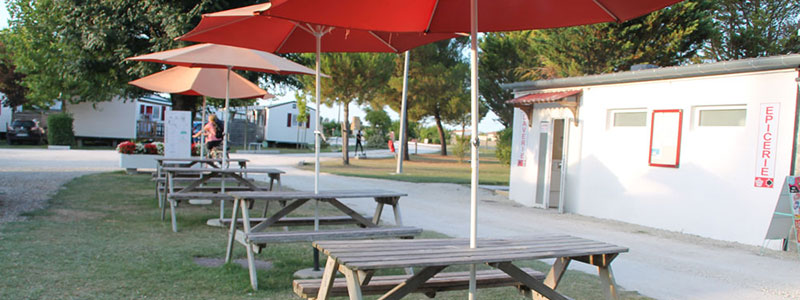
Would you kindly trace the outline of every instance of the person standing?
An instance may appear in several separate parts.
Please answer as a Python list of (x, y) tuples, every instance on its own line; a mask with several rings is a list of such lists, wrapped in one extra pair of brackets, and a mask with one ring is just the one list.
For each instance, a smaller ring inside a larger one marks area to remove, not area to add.
[(362, 153), (364, 152), (364, 148), (361, 141), (362, 141), (362, 134), (361, 130), (358, 130), (356, 135), (356, 139), (355, 152), (357, 155), (359, 147), (361, 147), (361, 151)]

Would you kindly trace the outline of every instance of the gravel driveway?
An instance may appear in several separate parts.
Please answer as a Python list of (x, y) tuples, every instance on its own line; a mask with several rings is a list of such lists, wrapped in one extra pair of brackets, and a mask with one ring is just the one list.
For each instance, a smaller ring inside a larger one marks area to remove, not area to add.
[(0, 226), (6, 222), (24, 219), (20, 214), (43, 208), (50, 197), (64, 184), (74, 178), (90, 173), (111, 171), (120, 169), (117, 164), (117, 154), (112, 151), (78, 150), (13, 149), (12, 149), (0, 149)]

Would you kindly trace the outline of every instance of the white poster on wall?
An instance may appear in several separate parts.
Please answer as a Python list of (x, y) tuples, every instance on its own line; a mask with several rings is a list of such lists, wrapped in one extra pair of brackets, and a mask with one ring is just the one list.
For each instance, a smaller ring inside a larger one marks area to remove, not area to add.
[(775, 158), (777, 146), (777, 141), (779, 114), (779, 103), (770, 103), (768, 104), (761, 104), (760, 108), (759, 123), (759, 132), (757, 138), (756, 164), (754, 185), (755, 187), (770, 188), (774, 187), (775, 175)]
[(173, 111), (166, 111), (165, 118), (164, 128), (165, 146), (164, 151), (165, 157), (176, 158), (191, 158), (191, 112), (187, 111)]
[(527, 137), (529, 124), (528, 123), (528, 119), (526, 115), (522, 119), (522, 124), (520, 132), (520, 142), (518, 146), (518, 153), (519, 155), (517, 159), (517, 167), (525, 167), (526, 163), (526, 149), (527, 145), (526, 141)]

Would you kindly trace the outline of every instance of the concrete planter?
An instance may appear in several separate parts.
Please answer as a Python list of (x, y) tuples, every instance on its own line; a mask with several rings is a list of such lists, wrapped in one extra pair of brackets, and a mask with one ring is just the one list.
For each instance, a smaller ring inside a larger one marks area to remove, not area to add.
[(120, 159), (119, 164), (121, 168), (125, 168), (129, 173), (136, 172), (136, 169), (156, 169), (156, 163), (155, 159), (163, 156), (160, 155), (140, 154), (120, 154)]

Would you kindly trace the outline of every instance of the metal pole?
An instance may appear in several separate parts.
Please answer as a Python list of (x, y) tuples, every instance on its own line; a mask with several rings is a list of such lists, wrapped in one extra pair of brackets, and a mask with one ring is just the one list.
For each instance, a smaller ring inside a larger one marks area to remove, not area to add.
[[(470, 248), (477, 248), (477, 191), (479, 175), (478, 152), (479, 143), (478, 134), (478, 119), (479, 115), (478, 106), (478, 48), (477, 40), (478, 22), (478, 0), (471, 0), (470, 6), (471, 16), (470, 36), (471, 40), (471, 108), (472, 134), (471, 157), (471, 164), (470, 219)], [(473, 300), (477, 299), (476, 288), (476, 264), (470, 266), (469, 299)]]
[(201, 159), (205, 158), (205, 135), (203, 131), (206, 124), (206, 114), (207, 100), (205, 94), (203, 97), (203, 106), (201, 116), (201, 126), (200, 133), (201, 131), (200, 148), (200, 157)]
[(228, 151), (227, 153), (229, 131), (228, 129), (229, 119), (230, 81), (230, 75), (232, 66), (227, 66), (226, 89), (226, 93), (224, 115), (224, 123), (223, 130), (224, 134), (223, 139), (223, 147), (222, 162), (221, 167), (227, 169), (228, 167), (228, 158), (227, 160)]
[[(321, 94), (320, 65), (321, 42), (322, 30), (314, 33), (316, 40), (316, 68), (315, 66), (316, 76), (315, 80), (316, 106), (315, 143), (315, 165), (314, 188), (315, 195), (319, 193), (319, 180), (320, 164), (319, 160), (320, 152), (320, 98)], [(319, 200), (315, 199), (314, 216), (315, 214), (314, 223), (314, 230), (319, 231)], [(313, 271), (319, 271), (319, 251), (314, 247), (314, 264)]]
[(406, 133), (406, 129), (407, 123), (406, 119), (407, 117), (407, 102), (408, 80), (408, 75), (409, 61), (410, 51), (405, 51), (403, 84), (402, 97), (401, 111), (400, 116), (400, 143), (398, 155), (397, 160), (396, 173), (401, 174), (403, 171), (403, 165), (404, 151), (406, 147), (404, 138)]

